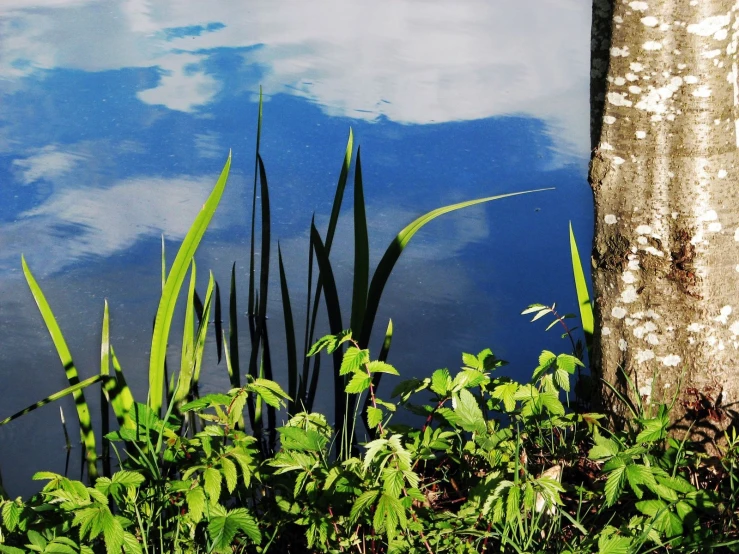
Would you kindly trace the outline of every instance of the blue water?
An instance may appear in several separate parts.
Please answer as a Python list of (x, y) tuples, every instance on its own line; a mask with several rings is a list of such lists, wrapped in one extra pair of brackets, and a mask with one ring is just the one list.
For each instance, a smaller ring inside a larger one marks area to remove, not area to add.
[[(297, 319), (302, 318), (310, 219), (313, 215), (324, 233), (349, 129), (361, 147), (372, 256), (375, 264), (396, 232), (422, 213), (449, 203), (507, 192), (555, 186), (556, 190), (508, 199), (444, 216), (422, 230), (407, 248), (386, 288), (376, 324), (374, 350), (390, 316), (396, 329), (390, 360), (405, 376), (425, 376), (438, 367), (458, 368), (462, 351), (477, 352), (487, 347), (512, 363), (504, 370), (523, 379), (529, 375), (542, 348), (567, 349), (557, 330), (543, 333), (544, 323), (530, 324), (519, 312), (532, 302), (557, 303), (562, 313), (576, 311), (566, 224), (571, 220), (585, 254), (591, 237), (593, 201), (587, 184), (589, 5), (574, 0), (501, 2), (436, 0), (272, 2), (83, 1), (2, 0), (0, 8), (0, 419), (65, 386), (64, 373), (19, 269), (23, 252), (57, 316), (83, 377), (97, 373), (103, 298), (110, 300), (113, 344), (138, 398), (145, 400), (150, 325), (158, 299), (160, 235), (165, 234), (170, 263), (179, 242), (205, 199), (231, 148), (234, 158), (228, 190), (197, 256), (202, 288), (210, 268), (226, 291), (231, 263), (236, 262), (241, 288), (246, 280), (258, 89), (263, 86), (265, 101), (261, 151), (271, 187), (273, 237), (281, 242)], [(0, 468), (10, 494), (27, 494), (35, 489), (29, 478), (38, 469), (64, 471), (64, 443), (57, 406), (48, 406), (0, 429)], [(344, 312), (348, 315), (351, 280), (351, 217), (343, 217), (332, 254)], [(273, 281), (269, 301), (271, 340), (278, 380), (285, 382), (279, 288)], [(203, 377), (206, 388), (226, 387), (225, 369), (216, 365), (212, 343)], [(73, 404), (60, 402), (75, 437)], [(88, 390), (90, 404), (97, 403), (97, 389)]]

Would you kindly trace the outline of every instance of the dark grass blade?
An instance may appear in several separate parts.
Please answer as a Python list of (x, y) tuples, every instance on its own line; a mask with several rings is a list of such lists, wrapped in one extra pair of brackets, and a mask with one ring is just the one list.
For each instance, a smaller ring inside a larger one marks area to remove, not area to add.
[(215, 297), (214, 320), (215, 339), (217, 352), (217, 363), (220, 364), (222, 357), (223, 324), (220, 289), (218, 282), (215, 282)]
[(88, 476), (92, 484), (98, 475), (96, 464), (97, 458), (95, 437), (92, 426), (90, 412), (82, 391), (83, 387), (76, 387), (80, 383), (77, 370), (70, 352), (56, 319), (41, 289), (32, 274), (23, 256), (22, 258), (22, 266), (27, 282), (51, 337), (64, 368), (70, 387), (63, 390), (73, 394), (79, 421), (81, 439), (85, 449), (85, 457), (88, 468)]
[(360, 337), (358, 342), (361, 348), (367, 347), (383, 290), (397, 261), (410, 240), (423, 226), (441, 215), (467, 207), (500, 199), (510, 197), (547, 190), (554, 190), (551, 188), (539, 189), (505, 194), (457, 203), (433, 210), (417, 218), (402, 230), (390, 244), (378, 265), (372, 278), (369, 289), (367, 307)]
[[(317, 229), (312, 225), (311, 232), (311, 239), (314, 248), (324, 290), (325, 300), (329, 322), (330, 332), (337, 336), (343, 329), (339, 300), (332, 268), (326, 251)], [(340, 369), (342, 357), (342, 348), (337, 348), (333, 355), (334, 367), (334, 393), (335, 427), (339, 435), (337, 443), (344, 451), (346, 438), (340, 427), (345, 424), (345, 401), (344, 397), (345, 379), (340, 373)]]
[(115, 379), (110, 381), (106, 381), (103, 386), (108, 393), (113, 411), (117, 419), (120, 426), (132, 429), (136, 427), (131, 415), (131, 410), (135, 405), (135, 401), (131, 391), (127, 384), (119, 361), (115, 353), (114, 346), (110, 345), (110, 357), (115, 373)]
[[(81, 381), (77, 380), (75, 384), (50, 395), (4, 419), (0, 421), (0, 426), (4, 425), (43, 406), (69, 395), (78, 395), (84, 388), (101, 381), (112, 379), (111, 377), (98, 374)], [(88, 475), (89, 473), (89, 463), (88, 464)], [(89, 457), (86, 458), (89, 462)]]
[(255, 307), (255, 241), (256, 219), (256, 206), (258, 179), (259, 159), (263, 110), (263, 99), (261, 86), (260, 86), (258, 110), (257, 130), (255, 154), (255, 161), (253, 191), (252, 206), (250, 253), (249, 278), (248, 289), (248, 313), (250, 316), (256, 314)]
[(186, 383), (182, 383), (188, 398), (198, 391), (200, 374), (204, 355), (207, 331), (210, 321), (210, 315), (213, 303), (214, 278), (212, 272), (209, 272), (209, 279), (206, 291), (203, 313), (194, 337), (194, 343), (192, 377), (192, 383), (188, 387)]
[(354, 268), (353, 291), (350, 326), (354, 336), (361, 336), (361, 329), (367, 302), (367, 298), (369, 278), (369, 245), (361, 169), (361, 148), (358, 148), (355, 169), (354, 194)]
[(196, 294), (195, 289), (197, 269), (196, 262), (192, 258), (191, 263), (190, 279), (187, 298), (181, 347), (180, 370), (177, 379), (177, 389), (174, 393), (172, 400), (176, 405), (185, 401), (189, 394), (192, 382), (194, 363), (194, 340), (195, 298)]
[(186, 276), (188, 267), (221, 199), (228, 177), (231, 161), (231, 152), (212, 192), (206, 201), (180, 246), (167, 278), (157, 311), (152, 339), (149, 369), (149, 405), (157, 415), (161, 415), (161, 409), (164, 395), (165, 371), (165, 362), (168, 339), (176, 303), (180, 290)]
[(240, 372), (239, 353), (238, 330), (238, 313), (237, 302), (236, 281), (235, 262), (232, 266), (230, 287), (229, 304), (229, 343), (230, 349), (229, 356), (230, 362), (228, 366), (230, 382), (233, 388), (240, 388)]
[(261, 190), (261, 250), (260, 254), (261, 260), (260, 272), (259, 303), (258, 310), (259, 322), (263, 324), (266, 318), (266, 314), (268, 294), (270, 251), (270, 231), (271, 233), (269, 190), (265, 168), (261, 156), (257, 153)]
[[(103, 475), (107, 477), (111, 477), (110, 450), (110, 441), (105, 437), (110, 431), (110, 425), (109, 416), (110, 412), (109, 403), (109, 396), (104, 387), (101, 387), (100, 400), (101, 411), (102, 461)], [(104, 302), (104, 309), (101, 338), (101, 363), (100, 374), (106, 376), (110, 376), (110, 337), (109, 308), (107, 298)]]
[(278, 260), (282, 301), (283, 307), (283, 316), (285, 328), (288, 381), (288, 394), (291, 398), (288, 403), (288, 414), (292, 415), (296, 413), (296, 403), (300, 397), (298, 395), (298, 379), (297, 348), (293, 317), (288, 286), (281, 250), (278, 241)]
[[(313, 334), (312, 325), (314, 326), (317, 315), (317, 310), (311, 308), (312, 284), (312, 280), (314, 260), (314, 251), (312, 239), (309, 241), (308, 280), (307, 287), (306, 310), (302, 374), (299, 387), (299, 398), (304, 402), (303, 409), (310, 413), (312, 410), (312, 402), (309, 401), (310, 396), (307, 391), (310, 371), (311, 358), (306, 355), (311, 346)], [(314, 373), (314, 377), (311, 381), (315, 380), (316, 364), (320, 356), (313, 357)], [(315, 213), (311, 221), (311, 227), (315, 226)]]
[(573, 277), (575, 284), (582, 328), (585, 335), (585, 341), (589, 359), (591, 359), (594, 328), (594, 317), (592, 304), (589, 296), (588, 287), (573, 230), (570, 221), (569, 230), (571, 257), (573, 272)]

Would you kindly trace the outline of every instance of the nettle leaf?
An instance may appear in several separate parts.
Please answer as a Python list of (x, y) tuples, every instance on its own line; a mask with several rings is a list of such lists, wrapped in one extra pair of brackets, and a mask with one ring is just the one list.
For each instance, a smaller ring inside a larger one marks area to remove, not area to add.
[(557, 359), (556, 355), (552, 352), (547, 350), (543, 350), (539, 357), (539, 364), (534, 370), (532, 377), (532, 381), (536, 381), (548, 370), (554, 365)]
[(478, 359), (478, 357), (472, 354), (468, 353), (462, 353), (462, 359), (464, 366), (472, 369), (477, 370), (480, 366)]
[(370, 362), (369, 350), (365, 349), (360, 350), (358, 347), (350, 346), (344, 354), (340, 369), (340, 375), (344, 375), (362, 370), (362, 366)]
[(281, 442), (283, 449), (290, 450), (296, 450), (313, 452), (314, 451), (321, 451), (328, 439), (322, 434), (312, 429), (305, 429), (298, 427), (288, 426), (278, 428), (281, 438)]
[(433, 372), (431, 379), (431, 390), (438, 395), (442, 397), (448, 396), (452, 382), (448, 369), (445, 368), (439, 369)]
[(618, 499), (623, 489), (625, 477), (625, 466), (623, 466), (615, 469), (609, 473), (605, 486), (606, 502), (607, 506), (612, 506)]
[(2, 507), (2, 516), (4, 524), (9, 531), (14, 531), (20, 522), (20, 517), (23, 511), (23, 505), (20, 498), (15, 501), (7, 501)]
[(473, 369), (465, 369), (458, 373), (455, 377), (452, 384), (452, 390), (457, 391), (463, 388), (473, 388), (487, 383), (491, 380), (485, 374)]
[(540, 394), (539, 399), (542, 405), (553, 415), (564, 415), (565, 411), (564, 407), (561, 401), (560, 401), (556, 392), (544, 392)]
[(352, 523), (355, 523), (359, 517), (363, 512), (367, 511), (369, 507), (374, 505), (377, 499), (380, 494), (380, 490), (371, 490), (363, 493), (355, 500), (350, 513), (350, 519)]
[(618, 454), (620, 449), (618, 442), (612, 439), (607, 438), (603, 436), (597, 430), (594, 434), (594, 439), (595, 445), (589, 450), (588, 457), (592, 460), (601, 460), (608, 459)]
[(554, 380), (558, 387), (562, 390), (569, 392), (570, 390), (569, 373), (559, 367), (554, 373)]
[(637, 502), (635, 506), (640, 512), (653, 518), (653, 524), (656, 529), (669, 537), (678, 536), (683, 534), (683, 527), (682, 522), (678, 516), (669, 510), (669, 504), (661, 500), (655, 499)]
[(599, 537), (598, 544), (598, 554), (629, 554), (631, 547), (631, 538), (622, 536), (615, 534), (616, 529), (609, 527), (610, 532), (603, 531)]
[(219, 500), (221, 492), (221, 487), (222, 477), (221, 473), (214, 468), (210, 467), (204, 470), (203, 475), (204, 482), (203, 487), (209, 498), (211, 504), (216, 504)]
[(412, 394), (419, 392), (428, 388), (431, 382), (430, 378), (425, 378), (423, 381), (416, 378), (405, 380), (398, 384), (393, 390), (390, 397), (401, 397), (402, 401), (407, 401)]
[(398, 526), (404, 529), (407, 527), (407, 520), (404, 509), (399, 499), (387, 494), (382, 494), (377, 504), (373, 520), (373, 527), (376, 532), (380, 533), (384, 532), (389, 540), (395, 536)]
[(208, 525), (208, 533), (213, 543), (213, 550), (220, 552), (232, 552), (232, 543), (238, 531), (243, 531), (252, 542), (258, 544), (261, 542), (261, 533), (256, 519), (244, 508), (238, 508), (228, 511), (226, 515), (212, 517)]
[(376, 373), (386, 373), (394, 375), (399, 375), (399, 372), (391, 365), (381, 361), (373, 361), (368, 364), (369, 371), (373, 374)]
[(345, 388), (345, 392), (352, 394), (358, 394), (368, 389), (370, 385), (372, 380), (371, 376), (366, 374), (360, 373), (355, 373), (347, 384)]
[(643, 426), (643, 430), (638, 435), (636, 439), (637, 443), (646, 442), (656, 442), (664, 439), (667, 435), (667, 429), (669, 424), (669, 420), (664, 420), (660, 418), (652, 418), (654, 419), (640, 420), (639, 421)]
[(570, 374), (574, 374), (575, 370), (577, 366), (584, 367), (584, 364), (575, 356), (567, 354), (561, 354), (557, 356), (557, 362), (556, 364), (558, 368), (563, 370)]
[(643, 494), (640, 487), (645, 486), (653, 490), (657, 484), (650, 468), (639, 464), (628, 464), (625, 471), (630, 486), (638, 498), (642, 498)]
[(657, 476), (656, 479), (658, 483), (680, 493), (688, 494), (696, 491), (696, 488), (688, 481), (682, 477), (678, 476), (674, 477), (664, 476)]
[[(135, 536), (131, 533), (124, 531), (123, 538), (123, 549), (126, 554), (143, 554), (143, 550), (141, 544)], [(81, 547), (80, 554), (85, 554)], [(92, 552), (88, 553), (92, 554)]]
[(365, 444), (364, 446), (366, 450), (364, 462), (363, 461), (364, 470), (366, 471), (372, 463), (375, 457), (379, 452), (387, 447), (388, 443), (387, 439), (380, 438)]
[(367, 412), (368, 425), (372, 429), (377, 428), (383, 420), (383, 413), (381, 409), (373, 407), (368, 407)]
[(505, 409), (508, 413), (514, 411), (516, 406), (516, 393), (518, 392), (519, 384), (515, 382), (509, 382), (496, 386), (492, 393), (492, 397), (503, 401)]
[(233, 461), (226, 457), (221, 458), (221, 466), (222, 474), (225, 478), (228, 492), (232, 493), (237, 485), (238, 477), (236, 466)]
[(446, 414), (446, 418), (452, 423), (460, 427), (466, 431), (482, 433), (486, 432), (486, 424), (482, 412), (474, 395), (465, 389), (461, 389), (454, 397), (455, 404), (452, 412)]
[(185, 498), (188, 509), (188, 514), (191, 520), (196, 523), (201, 521), (205, 508), (205, 492), (201, 486), (197, 486), (186, 493)]

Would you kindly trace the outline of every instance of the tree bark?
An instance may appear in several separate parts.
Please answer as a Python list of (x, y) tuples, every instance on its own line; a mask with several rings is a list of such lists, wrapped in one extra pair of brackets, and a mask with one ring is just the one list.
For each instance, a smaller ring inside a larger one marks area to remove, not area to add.
[[(737, 41), (739, 37), (739, 2), (732, 0), (594, 0), (591, 81), (591, 138), (593, 147), (589, 177), (595, 201), (595, 233), (592, 262), (596, 320), (593, 361), (594, 374), (638, 405), (639, 400), (645, 406), (675, 402), (672, 417), (678, 428), (689, 428), (710, 440), (736, 416), (739, 397), (739, 198), (737, 154), (739, 143), (739, 89), (737, 85)], [(599, 407), (621, 419), (630, 413), (607, 384), (602, 385)]]

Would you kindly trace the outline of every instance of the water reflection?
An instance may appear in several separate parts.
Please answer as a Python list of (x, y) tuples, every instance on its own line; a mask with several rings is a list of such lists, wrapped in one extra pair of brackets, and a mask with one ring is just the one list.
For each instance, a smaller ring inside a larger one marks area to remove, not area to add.
[[(397, 329), (391, 360), (407, 375), (422, 375), (439, 366), (457, 367), (460, 350), (477, 351), (489, 346), (525, 374), (542, 347), (559, 348), (556, 336), (546, 337), (516, 315), (528, 302), (560, 300), (574, 308), (567, 261), (566, 224), (572, 218), (584, 242), (590, 237), (590, 197), (584, 179), (588, 145), (588, 95), (589, 6), (574, 0), (522, 0), (518, 2), (388, 0), (345, 3), (338, 0), (259, 2), (4, 0), (0, 5), (0, 325), (5, 342), (0, 359), (0, 413), (5, 416), (64, 386), (64, 376), (32, 301), (18, 275), (20, 252), (24, 252), (57, 314), (83, 377), (95, 373), (102, 298), (111, 298), (114, 346), (140, 399), (146, 394), (147, 341), (159, 283), (159, 234), (166, 233), (170, 248), (183, 236), (218, 173), (229, 148), (234, 150), (234, 168), (227, 192), (198, 259), (201, 269), (212, 268), (224, 286), (233, 260), (243, 277), (255, 129), (255, 93), (262, 83), (266, 98), (262, 149), (272, 189), (274, 235), (280, 238), (292, 286), (301, 298), (306, 275), (307, 231), (313, 210), (324, 227), (349, 126), (362, 146), (372, 251), (375, 262), (396, 232), (420, 213), (455, 201), (522, 189), (556, 186), (557, 192), (469, 210), (439, 220), (415, 238), (390, 281), (377, 319), (379, 327), (392, 315)], [(53, 407), (0, 429), (1, 460), (11, 494), (34, 490), (27, 478), (35, 469), (63, 470), (63, 442)], [(344, 220), (332, 256), (341, 290), (350, 290), (351, 223)], [(30, 437), (23, 464), (4, 461), (24, 437)], [(215, 369), (204, 377), (209, 387), (225, 385), (225, 371)], [(272, 297), (273, 330), (281, 330), (279, 299)], [(37, 454), (49, 445), (60, 445), (53, 455)]]

